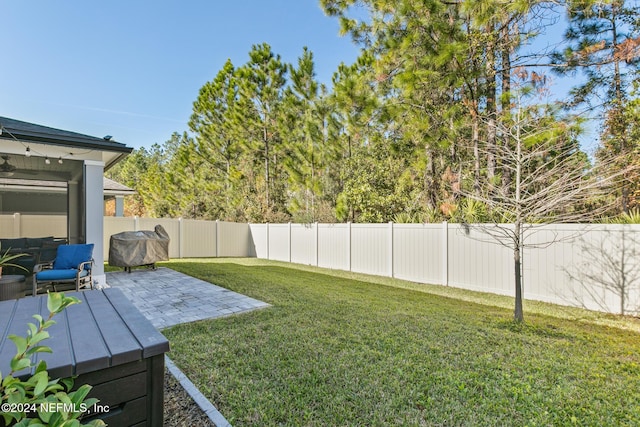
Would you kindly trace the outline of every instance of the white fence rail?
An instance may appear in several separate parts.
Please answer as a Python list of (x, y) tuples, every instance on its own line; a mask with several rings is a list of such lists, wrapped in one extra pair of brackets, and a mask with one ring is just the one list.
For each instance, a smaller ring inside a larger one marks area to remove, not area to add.
[[(200, 257), (254, 257), (392, 277), (423, 283), (437, 284), (512, 296), (514, 292), (514, 267), (512, 250), (496, 243), (474, 226), (468, 227), (456, 224), (242, 224), (217, 221), (104, 217), (104, 253), (108, 255), (109, 237), (117, 232), (154, 229), (160, 223), (171, 236), (170, 258)], [(640, 313), (640, 225), (547, 225), (528, 231), (526, 242), (539, 248), (525, 248), (523, 255), (524, 287), (525, 298), (616, 313)], [(0, 238), (53, 236), (62, 237), (67, 236), (65, 216), (0, 215)]]

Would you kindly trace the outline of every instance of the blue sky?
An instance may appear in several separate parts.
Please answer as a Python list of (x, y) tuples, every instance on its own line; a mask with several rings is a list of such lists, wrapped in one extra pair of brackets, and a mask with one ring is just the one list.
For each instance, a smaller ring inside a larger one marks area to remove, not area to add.
[[(200, 87), (215, 76), (229, 57), (237, 67), (245, 63), (252, 45), (265, 42), (288, 63), (295, 63), (305, 45), (314, 53), (319, 81), (329, 84), (333, 73), (341, 62), (350, 64), (357, 58), (359, 50), (348, 36), (340, 38), (338, 20), (325, 16), (317, 0), (114, 0), (100, 2), (73, 0), (4, 0), (2, 13), (3, 23), (0, 27), (3, 64), (0, 73), (0, 115), (99, 137), (111, 134), (115, 140), (136, 148), (166, 141), (173, 132), (188, 131), (187, 122)], [(553, 90), (558, 97), (566, 93), (566, 88), (557, 83)], [(582, 140), (593, 139), (585, 135)]]
[(3, 63), (0, 73), (0, 115), (12, 118), (95, 136), (113, 135), (114, 140), (135, 148), (165, 142), (174, 131), (182, 132), (188, 129), (187, 122), (200, 87), (215, 76), (229, 57), (236, 66), (246, 63), (252, 45), (265, 42), (288, 63), (295, 63), (306, 45), (313, 51), (319, 80), (328, 83), (340, 62), (353, 63), (359, 50), (348, 37), (340, 37), (338, 20), (324, 15), (317, 0), (154, 0), (112, 0), (101, 2), (73, 0), (5, 0), (2, 9), (3, 23), (0, 27)]

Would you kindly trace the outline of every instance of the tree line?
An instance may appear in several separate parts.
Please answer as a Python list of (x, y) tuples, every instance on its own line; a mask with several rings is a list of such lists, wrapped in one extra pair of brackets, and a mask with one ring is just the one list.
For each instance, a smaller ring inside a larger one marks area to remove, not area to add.
[[(640, 165), (640, 107), (638, 69), (640, 62), (640, 14), (635, 2), (579, 0), (555, 2), (522, 0), (321, 0), (325, 13), (340, 20), (342, 31), (361, 47), (361, 54), (354, 64), (340, 64), (328, 86), (317, 80), (313, 53), (305, 47), (295, 64), (287, 64), (266, 44), (253, 45), (246, 63), (237, 65), (228, 60), (216, 76), (199, 90), (187, 131), (173, 134), (167, 142), (136, 150), (107, 174), (139, 192), (126, 203), (131, 214), (259, 222), (360, 222), (511, 221), (500, 201), (515, 197), (543, 194), (557, 182), (569, 182), (572, 189), (594, 172), (612, 177), (605, 191), (594, 191), (589, 198), (555, 200), (543, 215), (561, 220), (579, 208), (601, 213), (605, 217), (627, 214), (640, 207), (640, 173), (628, 165)], [(596, 122), (600, 141), (596, 153), (585, 153), (578, 141), (586, 118)], [(577, 76), (567, 99), (553, 98), (551, 79), (558, 76)], [(568, 21), (561, 44), (548, 47), (543, 36)]]

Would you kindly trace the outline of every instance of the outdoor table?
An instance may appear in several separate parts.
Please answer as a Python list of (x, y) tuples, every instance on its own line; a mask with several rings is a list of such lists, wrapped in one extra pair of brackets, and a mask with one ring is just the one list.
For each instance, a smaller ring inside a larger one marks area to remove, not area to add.
[(25, 275), (2, 275), (0, 278), (0, 301), (10, 300), (15, 299), (21, 298), (25, 296)]
[[(51, 347), (53, 353), (41, 353), (36, 356), (46, 361), (50, 378), (61, 378), (77, 376), (74, 383), (75, 388), (87, 383), (93, 386), (89, 396), (97, 398), (102, 412), (93, 414), (83, 420), (88, 421), (94, 418), (101, 418), (110, 426), (163, 426), (164, 353), (169, 351), (169, 343), (124, 295), (119, 289), (109, 289), (66, 293), (80, 299), (82, 303), (73, 305), (54, 317), (56, 324), (48, 329), (50, 337), (40, 344)], [(15, 354), (15, 345), (6, 337), (10, 334), (25, 336), (28, 322), (35, 323), (32, 314), (41, 314), (45, 319), (48, 315), (46, 294), (35, 297), (0, 302), (0, 372), (7, 374), (10, 370), (10, 360)], [(29, 372), (22, 370), (19, 376), (28, 376)]]

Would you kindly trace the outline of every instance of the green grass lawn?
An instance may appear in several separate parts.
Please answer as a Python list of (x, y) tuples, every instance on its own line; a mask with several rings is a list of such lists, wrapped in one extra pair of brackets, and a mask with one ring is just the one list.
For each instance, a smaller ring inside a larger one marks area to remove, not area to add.
[(381, 278), (259, 260), (216, 259), (168, 262), (165, 266), (272, 304), (270, 308), (220, 319), (181, 325), (163, 331), (171, 343), (170, 357), (234, 426), (249, 425), (447, 425), (581, 425), (640, 425), (640, 336), (637, 318), (622, 318), (538, 303), (525, 303), (525, 325), (513, 325), (509, 298)]

